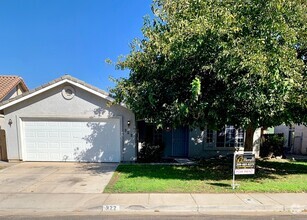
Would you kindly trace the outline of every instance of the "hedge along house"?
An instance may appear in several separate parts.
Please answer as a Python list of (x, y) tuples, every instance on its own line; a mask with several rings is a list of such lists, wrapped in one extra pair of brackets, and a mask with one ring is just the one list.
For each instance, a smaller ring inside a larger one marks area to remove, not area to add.
[(39, 161), (70, 161), (93, 162), (109, 162), (132, 161), (136, 160), (135, 123), (135, 117), (133, 112), (128, 109), (123, 105), (107, 105), (114, 100), (109, 94), (84, 82), (70, 76), (66, 75), (38, 88), (18, 96), (12, 99), (0, 103), (0, 109), (4, 114), (6, 134), (8, 160)]
[[(232, 126), (226, 126), (218, 131), (215, 131), (207, 129), (203, 130), (197, 129), (193, 129), (186, 127), (172, 128), (160, 129), (156, 129), (155, 125), (146, 123), (143, 121), (138, 121), (138, 130), (139, 134), (138, 145), (139, 152), (145, 143), (156, 145), (162, 145), (164, 149), (162, 157), (177, 157), (182, 158), (186, 157), (193, 158), (208, 158), (220, 156), (226, 156), (234, 153), (234, 151), (244, 151), (245, 131), (242, 129), (236, 129)], [(253, 152), (259, 157), (260, 145), (261, 129), (257, 129), (254, 134), (253, 141), (254, 145)]]

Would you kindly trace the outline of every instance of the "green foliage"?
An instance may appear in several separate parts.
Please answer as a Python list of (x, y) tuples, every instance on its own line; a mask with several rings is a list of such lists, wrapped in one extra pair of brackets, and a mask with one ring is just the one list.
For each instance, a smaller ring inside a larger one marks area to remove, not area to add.
[(199, 96), (201, 95), (201, 82), (199, 78), (197, 77), (192, 81), (191, 85), (192, 89), (191, 87), (192, 99), (194, 99), (194, 101), (197, 101)]
[(284, 134), (266, 134), (264, 137), (261, 148), (260, 155), (261, 157), (276, 156), (284, 156), (284, 147), (285, 139), (283, 135)]
[(218, 1), (214, 0), (155, 0), (153, 4), (154, 19), (146, 18), (142, 30), (144, 35), (143, 39), (134, 41), (131, 45), (131, 53), (117, 62), (117, 68), (130, 70), (129, 79), (118, 79), (116, 88), (112, 90), (118, 102), (125, 102), (136, 114), (137, 118), (145, 118), (158, 124), (186, 125), (202, 127), (207, 126), (214, 129), (229, 124), (252, 129), (263, 126), (269, 127), (283, 123), (298, 122), (306, 122), (307, 96), (306, 61), (307, 35), (306, 31), (307, 17), (306, 4), (304, 0), (235, 0)]
[(163, 147), (160, 145), (155, 145), (144, 143), (142, 145), (141, 151), (140, 149), (138, 161), (143, 163), (154, 162), (159, 162), (161, 158), (161, 156), (163, 152)]

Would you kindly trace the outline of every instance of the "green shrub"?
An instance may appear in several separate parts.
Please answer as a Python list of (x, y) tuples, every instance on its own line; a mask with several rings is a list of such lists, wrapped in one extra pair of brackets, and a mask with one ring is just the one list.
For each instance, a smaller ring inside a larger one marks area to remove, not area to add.
[(161, 160), (162, 152), (163, 154), (163, 149), (162, 145), (153, 145), (145, 143), (144, 144), (143, 142), (142, 147), (139, 153), (138, 161), (140, 162), (147, 163), (154, 162), (158, 162)]
[(283, 135), (284, 134), (265, 134), (262, 138), (262, 144), (260, 150), (260, 156), (263, 157), (282, 156), (284, 157), (284, 147), (285, 139)]

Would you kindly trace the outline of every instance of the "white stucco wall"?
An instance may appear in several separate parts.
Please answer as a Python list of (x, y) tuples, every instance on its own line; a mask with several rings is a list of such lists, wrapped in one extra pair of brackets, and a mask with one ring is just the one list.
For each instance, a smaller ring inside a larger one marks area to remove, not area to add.
[[(121, 154), (121, 161), (132, 161), (136, 160), (135, 133), (135, 117), (133, 113), (125, 107), (118, 105), (114, 105), (110, 107), (107, 106), (107, 100), (104, 99), (77, 87), (73, 86), (75, 90), (75, 96), (73, 99), (69, 100), (64, 99), (61, 92), (64, 87), (70, 84), (65, 84), (54, 88), (40, 94), (31, 98), (4, 109), (5, 121), (5, 129), (7, 133), (7, 142), (8, 160), (22, 160), (20, 130), (19, 128), (21, 123), (22, 118), (34, 118), (38, 117), (51, 118), (60, 118), (58, 119), (69, 118), (73, 119), (82, 118), (84, 119), (89, 118), (106, 118), (117, 117), (121, 118), (122, 129), (121, 134), (122, 139)], [(13, 124), (9, 127), (8, 122), (11, 118)], [(127, 121), (132, 122), (128, 128)]]
[(255, 130), (253, 138), (253, 152), (256, 156), (258, 159), (260, 152), (261, 136), (261, 128), (259, 128)]
[[(307, 127), (303, 125), (299, 125), (295, 124), (297, 125), (293, 125), (294, 131), (294, 139), (292, 153), (297, 154), (303, 154), (307, 155)], [(286, 140), (285, 143), (285, 148), (288, 144), (289, 132), (290, 127), (285, 125), (280, 125), (275, 127), (275, 132), (273, 133), (283, 133)]]
[(280, 126), (276, 126), (274, 130), (274, 133), (277, 134), (283, 134), (285, 139), (284, 146), (284, 147), (288, 147), (289, 131), (290, 127), (289, 129), (289, 126), (285, 125), (278, 125)]
[(306, 155), (307, 155), (307, 127), (302, 125), (295, 125), (294, 145), (294, 152), (296, 153), (300, 153)]

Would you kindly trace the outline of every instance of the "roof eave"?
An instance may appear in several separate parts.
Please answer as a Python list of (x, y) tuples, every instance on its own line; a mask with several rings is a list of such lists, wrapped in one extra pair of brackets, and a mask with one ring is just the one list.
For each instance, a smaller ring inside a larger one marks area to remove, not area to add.
[[(101, 90), (85, 83), (84, 82), (70, 76), (64, 76), (62, 77), (35, 89), (31, 91), (26, 92), (12, 99), (4, 101), (0, 106), (0, 110), (3, 110), (7, 108), (23, 101), (40, 94), (46, 91), (65, 83), (69, 83), (78, 87), (93, 94), (105, 99), (111, 102), (115, 102), (115, 99), (109, 96), (108, 93), (104, 92)], [(120, 106), (127, 108), (125, 104), (121, 103)]]

